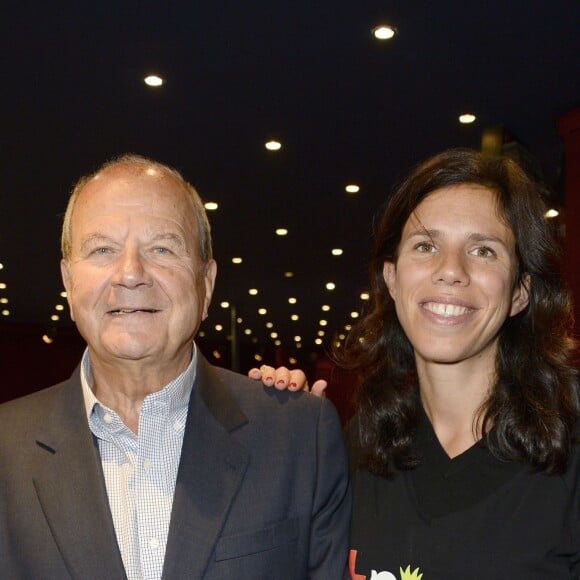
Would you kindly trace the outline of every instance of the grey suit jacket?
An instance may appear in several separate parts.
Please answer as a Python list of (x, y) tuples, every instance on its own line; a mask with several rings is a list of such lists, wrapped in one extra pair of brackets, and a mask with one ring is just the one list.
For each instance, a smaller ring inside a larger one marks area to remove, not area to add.
[[(311, 578), (330, 580), (342, 577), (347, 551), (350, 499), (345, 456), (336, 412), (328, 401), (304, 394), (266, 389), (239, 375), (211, 366), (200, 356), (190, 404), (174, 498), (162, 579), (288, 579)], [(78, 369), (69, 380), (48, 389), (0, 406), (0, 577), (4, 580), (105, 580), (126, 578), (113, 526), (97, 446), (87, 424)]]

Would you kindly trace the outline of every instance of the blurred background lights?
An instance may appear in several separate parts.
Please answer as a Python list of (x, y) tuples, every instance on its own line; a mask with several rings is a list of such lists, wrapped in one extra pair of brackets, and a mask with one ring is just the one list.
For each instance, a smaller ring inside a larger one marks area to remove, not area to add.
[(280, 227), (275, 230), (276, 235), (281, 236), (286, 236), (288, 233), (288, 229)]
[(463, 124), (469, 124), (473, 123), (476, 119), (476, 115), (469, 113), (464, 113), (466, 114), (461, 114), (459, 117), (459, 122)]
[(331, 291), (335, 289), (336, 287), (336, 286), (334, 282), (327, 282), (325, 286), (327, 290)]
[(254, 296), (258, 294), (258, 289), (254, 288), (250, 288), (247, 293), (253, 296)]
[(358, 185), (354, 184), (348, 184), (347, 186), (346, 184), (345, 190), (347, 193), (354, 194), (359, 192), (360, 191), (360, 187)]
[(213, 202), (209, 201), (211, 202), (206, 202), (204, 205), (205, 209), (209, 211), (214, 211), (218, 209), (218, 207), (219, 207), (217, 202)]
[(148, 75), (148, 76), (144, 78), (144, 83), (151, 87), (159, 87), (163, 85), (164, 83), (164, 79), (156, 75)]
[(386, 24), (382, 24), (374, 28), (372, 32), (375, 38), (379, 40), (388, 40), (393, 38), (396, 33), (396, 29), (392, 26)]
[(551, 219), (549, 218), (554, 218), (558, 216), (559, 214), (558, 210), (554, 209), (548, 209), (546, 213), (545, 212), (545, 217)]
[(334, 256), (339, 256), (343, 254), (343, 249), (339, 248), (334, 248), (331, 250), (331, 254)]
[(270, 151), (277, 151), (281, 149), (282, 145), (279, 141), (275, 140), (271, 140), (265, 143), (265, 148)]
[(241, 257), (233, 257), (232, 259), (232, 263), (235, 264), (241, 264), (243, 260), (242, 259)]

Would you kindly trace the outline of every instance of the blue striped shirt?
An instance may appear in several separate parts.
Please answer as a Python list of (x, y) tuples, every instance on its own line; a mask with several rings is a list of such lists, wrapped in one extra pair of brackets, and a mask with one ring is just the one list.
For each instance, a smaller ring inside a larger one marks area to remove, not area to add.
[(174, 492), (180, 458), (189, 400), (195, 376), (196, 348), (194, 343), (192, 361), (185, 371), (161, 390), (145, 397), (140, 414), (137, 434), (133, 433), (122, 421), (117, 413), (100, 403), (93, 393), (90, 360), (88, 349), (84, 353), (81, 366), (81, 379), (85, 404), (90, 430), (97, 439), (112, 517), (121, 554), (128, 580), (160, 580), (162, 573)]

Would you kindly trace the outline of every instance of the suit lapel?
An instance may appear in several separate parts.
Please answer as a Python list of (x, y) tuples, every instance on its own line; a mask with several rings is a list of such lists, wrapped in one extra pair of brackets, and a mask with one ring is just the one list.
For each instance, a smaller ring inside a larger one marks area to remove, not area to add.
[(192, 578), (201, 578), (205, 570), (227, 516), (232, 501), (243, 479), (249, 460), (249, 452), (230, 436), (230, 431), (248, 421), (217, 374), (198, 351), (198, 364), (195, 382), (190, 402), (188, 416), (174, 498), (163, 573), (163, 579)]
[(97, 448), (87, 424), (78, 370), (60, 392), (48, 420), (37, 440), (37, 444), (44, 452), (44, 460), (40, 463), (34, 478), (34, 484), (47, 521), (71, 576), (80, 580), (101, 580), (105, 578), (125, 578), (125, 573), (115, 535)]

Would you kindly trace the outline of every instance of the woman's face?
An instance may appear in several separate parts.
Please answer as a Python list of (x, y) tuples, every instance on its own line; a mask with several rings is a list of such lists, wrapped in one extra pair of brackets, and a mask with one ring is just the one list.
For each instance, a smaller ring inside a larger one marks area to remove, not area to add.
[(498, 334), (505, 319), (520, 312), (528, 304), (528, 293), (524, 285), (516, 283), (517, 264), (514, 235), (510, 228), (498, 215), (495, 193), (485, 187), (473, 184), (462, 184), (435, 190), (422, 201), (408, 219), (403, 229), (396, 263), (385, 262), (383, 273), (386, 284), (395, 303), (398, 318), (414, 349), (417, 363), (455, 363), (475, 358), (483, 359), (494, 365)]

